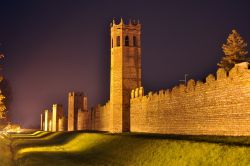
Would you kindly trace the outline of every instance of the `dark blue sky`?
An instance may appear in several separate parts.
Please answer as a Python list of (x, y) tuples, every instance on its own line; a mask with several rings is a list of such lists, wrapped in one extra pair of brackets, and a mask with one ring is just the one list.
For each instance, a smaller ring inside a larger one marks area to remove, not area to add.
[(250, 41), (250, 19), (249, 1), (243, 1), (215, 0), (203, 1), (199, 0), (195, 1), (147, 1), (123, 0), (109, 1), (93, 0), (89, 1), (79, 0), (42, 0), (31, 1), (9, 0), (0, 2), (0, 32), (1, 50), (5, 53), (4, 68), (4, 73), (11, 86), (13, 99), (11, 107), (11, 115), (14, 122), (20, 123), (26, 127), (38, 126), (41, 111), (49, 107), (54, 103), (63, 103), (66, 112), (67, 106), (67, 93), (72, 90), (83, 91), (87, 94), (91, 106), (105, 103), (109, 97), (109, 62), (110, 54), (109, 25), (113, 18), (135, 19), (139, 19), (142, 25), (142, 83), (147, 91), (165, 89), (178, 84), (178, 80), (183, 79), (185, 73), (189, 74), (189, 78), (202, 79), (207, 75), (216, 71), (218, 62), (222, 56), (221, 47), (231, 30), (235, 28), (246, 40)]

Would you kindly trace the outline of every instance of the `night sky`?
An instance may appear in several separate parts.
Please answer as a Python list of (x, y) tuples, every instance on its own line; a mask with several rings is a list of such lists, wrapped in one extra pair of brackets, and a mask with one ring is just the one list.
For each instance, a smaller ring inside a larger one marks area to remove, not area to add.
[(221, 1), (217, 0), (211, 1), (156, 1), (142, 1), (128, 0), (102, 1), (93, 0), (89, 1), (79, 0), (54, 0), (33, 1), (8, 0), (0, 3), (0, 33), (1, 51), (5, 54), (4, 65), (4, 75), (10, 84), (13, 98), (10, 109), (10, 113), (12, 121), (20, 124), (24, 127), (38, 127), (40, 122), (40, 114), (44, 109), (51, 108), (53, 103), (62, 103), (66, 112), (67, 108), (67, 92), (72, 91), (83, 91), (88, 97), (90, 107), (99, 103), (104, 104), (109, 98), (109, 85), (110, 43), (109, 25), (114, 17), (118, 22), (122, 16), (125, 21), (129, 19), (139, 19), (142, 25), (142, 83), (147, 92), (170, 88), (178, 84), (180, 79), (184, 78), (185, 73), (189, 74), (189, 78), (202, 80), (210, 73), (215, 73), (217, 66), (222, 54), (221, 47), (232, 29), (236, 29), (246, 41), (250, 42), (250, 3), (246, 1)]

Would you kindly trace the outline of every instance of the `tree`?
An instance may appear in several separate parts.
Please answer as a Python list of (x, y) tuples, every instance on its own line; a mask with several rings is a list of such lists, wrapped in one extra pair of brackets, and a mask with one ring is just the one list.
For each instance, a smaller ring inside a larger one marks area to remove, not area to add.
[[(0, 91), (0, 120), (2, 120), (6, 118), (6, 107), (4, 101), (5, 97), (2, 93), (1, 88)], [(3, 76), (1, 74), (0, 78), (0, 82), (4, 81), (3, 80)], [(4, 55), (3, 57), (3, 54), (0, 54), (0, 59), (3, 59)]]
[(221, 60), (219, 64), (218, 62), (218, 67), (223, 68), (227, 71), (228, 71), (232, 68), (233, 68), (236, 63), (245, 62), (250, 62), (250, 59), (246, 56), (248, 53), (247, 48), (247, 44), (236, 30), (232, 30), (232, 33), (228, 36), (226, 44), (223, 44), (222, 49), (224, 53), (224, 55)]
[(5, 119), (6, 117), (6, 109), (5, 105), (3, 101), (5, 98), (5, 97), (0, 90), (0, 119)]

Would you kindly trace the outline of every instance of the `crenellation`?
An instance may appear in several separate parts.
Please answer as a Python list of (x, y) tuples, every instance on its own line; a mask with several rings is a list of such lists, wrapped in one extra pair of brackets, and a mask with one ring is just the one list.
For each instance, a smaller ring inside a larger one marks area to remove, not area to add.
[(194, 91), (195, 87), (195, 81), (192, 79), (190, 79), (187, 83), (187, 90), (188, 92), (193, 91)]
[(235, 63), (235, 67), (240, 71), (243, 72), (247, 72), (249, 68), (249, 62), (244, 62), (236, 64)]
[(153, 94), (153, 92), (151, 90), (148, 94), (148, 98), (151, 98)]
[(165, 94), (165, 91), (164, 90), (160, 90), (159, 93), (159, 98), (162, 98), (160, 99), (164, 98)]
[(215, 76), (211, 74), (209, 74), (206, 78), (206, 83), (208, 84), (212, 84), (215, 80)]
[(182, 93), (186, 92), (187, 87), (185, 87), (187, 86), (183, 84), (179, 84), (178, 88), (180, 93)]
[(176, 86), (175, 86), (171, 89), (171, 93), (173, 97), (174, 97), (178, 96), (180, 91), (178, 90), (180, 90), (178, 85)]
[(196, 82), (195, 87), (195, 91), (201, 91), (203, 89), (204, 85), (205, 84), (201, 81), (199, 80), (197, 81)]
[(185, 84), (180, 84), (172, 88), (155, 92), (148, 92), (148, 94), (144, 94), (144, 89), (141, 84), (141, 27), (140, 22), (125, 24), (121, 18), (120, 24), (116, 24), (114, 20), (111, 24), (111, 54), (110, 87), (110, 99), (105, 105), (98, 105), (88, 110), (87, 103), (87, 98), (83, 93), (75, 92), (68, 93), (68, 119), (64, 116), (60, 116), (54, 115), (54, 104), (53, 109), (52, 121), (51, 118), (51, 112), (47, 110), (41, 115), (41, 130), (50, 131), (52, 126), (53, 131), (67, 131), (82, 130), (107, 131), (115, 133), (131, 131), (132, 132), (142, 132), (166, 134), (213, 135), (229, 135), (236, 136), (245, 135), (250, 136), (250, 75), (249, 64), (245, 62), (235, 65), (228, 73), (223, 69), (218, 69), (215, 77), (212, 73), (206, 77), (204, 82), (191, 79)]
[(166, 89), (165, 92), (165, 98), (170, 96), (171, 95), (171, 91), (168, 89)]
[(131, 92), (131, 97), (132, 99), (135, 98), (135, 92), (134, 88)]
[(217, 70), (216, 77), (216, 79), (219, 80), (226, 79), (227, 77), (227, 72), (224, 70), (226, 69), (220, 68)]
[(229, 72), (229, 77), (233, 78), (234, 77), (240, 76), (244, 74), (246, 74), (250, 72), (248, 68), (249, 64), (248, 62), (244, 62), (242, 63), (236, 64), (234, 68), (232, 68)]
[(235, 66), (232, 70), (236, 74), (227, 77), (225, 71), (220, 69), (217, 72), (217, 81), (213, 75), (209, 75), (206, 79), (206, 83), (199, 81), (189, 80), (186, 89), (182, 84), (171, 89), (165, 90), (165, 95), (162, 101), (163, 91), (160, 90), (157, 98), (157, 93), (150, 92), (140, 100), (137, 98), (131, 99), (131, 132), (144, 132), (168, 134), (184, 134), (199, 135), (203, 134), (210, 135), (250, 135), (250, 127), (249, 123), (250, 119), (250, 103), (248, 102), (250, 99), (250, 71), (247, 64), (240, 64)]
[[(78, 130), (78, 125), (83, 125), (80, 123), (84, 123), (82, 118), (84, 118), (85, 117), (81, 116), (81, 113), (79, 114), (78, 110), (80, 109), (81, 110), (87, 111), (87, 98), (84, 94), (83, 92), (69, 92), (68, 99), (68, 131), (71, 131)], [(80, 119), (79, 118), (80, 115)]]
[(144, 95), (144, 89), (145, 88), (141, 87), (139, 89), (139, 97), (145, 96)]
[(135, 98), (139, 97), (139, 89), (137, 87), (135, 90)]

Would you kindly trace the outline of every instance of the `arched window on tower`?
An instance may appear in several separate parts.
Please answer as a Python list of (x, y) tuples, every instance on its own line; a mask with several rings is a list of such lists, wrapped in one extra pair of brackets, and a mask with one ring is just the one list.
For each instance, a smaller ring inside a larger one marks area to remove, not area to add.
[(137, 46), (137, 43), (136, 38), (137, 37), (133, 36), (133, 46)]
[(113, 37), (111, 43), (111, 48), (113, 48)]
[(127, 35), (125, 38), (125, 46), (129, 46), (129, 37)]
[(116, 46), (119, 47), (120, 45), (120, 36), (117, 36), (116, 41)]

